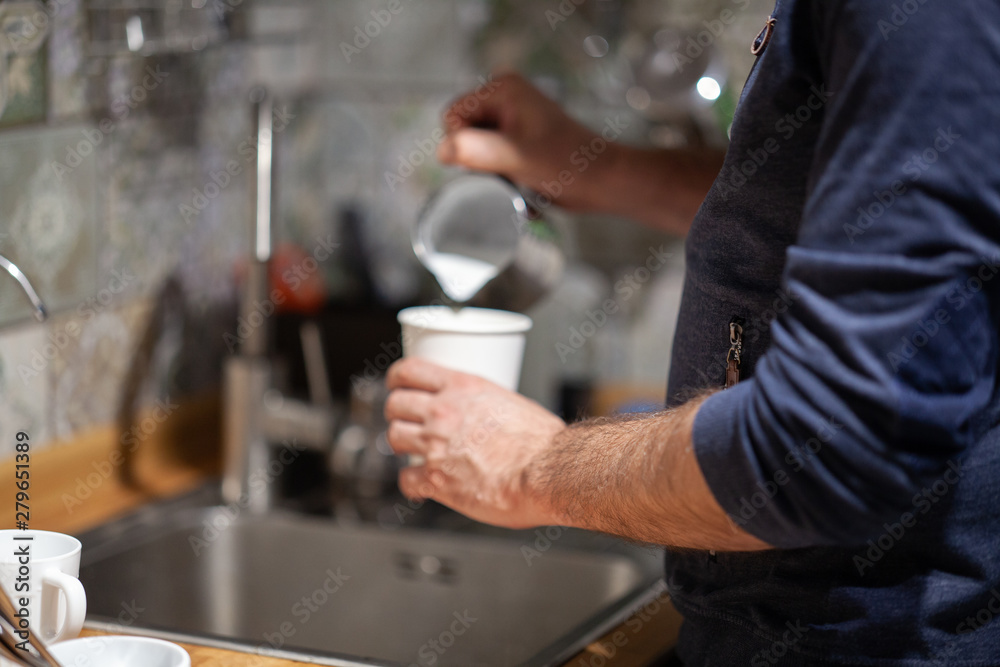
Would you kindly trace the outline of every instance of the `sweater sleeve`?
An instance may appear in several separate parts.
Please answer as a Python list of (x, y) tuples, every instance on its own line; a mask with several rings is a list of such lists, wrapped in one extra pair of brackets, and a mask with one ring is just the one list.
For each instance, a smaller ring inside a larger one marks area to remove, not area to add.
[(808, 195), (796, 243), (787, 250), (783, 287), (798, 298), (772, 325), (772, 342), (748, 380), (705, 401), (695, 420), (693, 439), (698, 462), (714, 495), (731, 517), (747, 531), (779, 548), (859, 544), (883, 531), (883, 524), (912, 509), (915, 495), (946, 472), (990, 425), (989, 406), (996, 401), (1000, 297), (1000, 4), (970, 0), (906, 3), (856, 0), (826, 4), (821, 21), (817, 68), (830, 91), (809, 180)]

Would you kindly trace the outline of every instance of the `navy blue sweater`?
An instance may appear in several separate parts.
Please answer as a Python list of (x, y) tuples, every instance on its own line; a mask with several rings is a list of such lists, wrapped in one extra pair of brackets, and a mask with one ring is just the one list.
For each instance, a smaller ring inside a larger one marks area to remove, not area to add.
[(989, 0), (779, 0), (771, 39), (755, 64), (737, 111), (725, 166), (694, 222), (687, 244), (688, 271), (671, 368), (668, 403), (677, 404), (699, 389), (723, 385), (731, 323), (736, 317), (744, 329), (740, 384), (708, 399), (695, 420), (695, 455), (714, 494), (736, 523), (779, 549), (757, 555), (670, 551), (667, 560), (667, 582), (687, 622), (680, 651), (690, 665), (1000, 665), (1000, 221), (1000, 2)]

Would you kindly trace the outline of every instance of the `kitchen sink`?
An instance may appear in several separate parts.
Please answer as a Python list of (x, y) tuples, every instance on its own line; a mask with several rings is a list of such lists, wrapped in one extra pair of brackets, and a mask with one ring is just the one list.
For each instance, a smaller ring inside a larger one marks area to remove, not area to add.
[(468, 533), (399, 526), (392, 530), (375, 524), (280, 512), (257, 515), (217, 506), (191, 507), (167, 504), (152, 507), (81, 536), (84, 546), (80, 577), (88, 594), (90, 627), (143, 634), (330, 665), (478, 666), (560, 664), (659, 592), (661, 554), (603, 536), (556, 528), (537, 531), (501, 531), (476, 525)]

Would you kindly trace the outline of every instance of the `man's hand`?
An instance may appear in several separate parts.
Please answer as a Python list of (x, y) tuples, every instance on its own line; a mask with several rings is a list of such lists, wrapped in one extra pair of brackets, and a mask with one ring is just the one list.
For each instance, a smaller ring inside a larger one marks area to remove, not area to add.
[(407, 358), (393, 365), (386, 376), (390, 393), (384, 413), (389, 421), (388, 440), (395, 452), (423, 457), (423, 464), (409, 467), (400, 472), (400, 488), (408, 497), (433, 499), (477, 520), (509, 528), (523, 528), (559, 523), (538, 494), (527, 487), (528, 471), (551, 446), (553, 438), (566, 427), (562, 420), (527, 398), (478, 377), (449, 370), (419, 359)]
[(681, 235), (686, 234), (692, 220), (722, 164), (722, 152), (702, 149), (645, 150), (617, 143), (617, 133), (628, 129), (631, 122), (629, 114), (613, 114), (606, 119), (606, 125), (618, 128), (615, 133), (599, 135), (572, 119), (562, 108), (518, 74), (498, 74), (492, 82), (457, 99), (445, 113), (444, 122), (448, 135), (438, 148), (437, 157), (442, 163), (458, 165), (474, 170), (501, 174), (552, 199), (555, 203), (567, 209), (625, 216), (651, 226)]
[[(565, 208), (584, 209), (593, 207), (597, 201), (592, 201), (594, 177), (603, 165), (595, 165), (591, 174), (576, 174), (578, 167), (572, 164), (571, 158), (598, 136), (569, 117), (561, 107), (517, 74), (496, 75), (491, 87), (478, 89), (456, 100), (445, 114), (444, 121), (448, 136), (438, 147), (438, 158), (443, 163), (460, 165), (474, 170), (498, 173), (537, 191), (551, 195), (544, 187), (545, 182), (559, 182), (559, 173), (569, 169), (577, 176), (554, 201)], [(606, 152), (601, 160), (605, 165), (612, 160)]]
[(400, 488), (410, 498), (431, 498), (475, 519), (507, 528), (527, 528), (542, 525), (561, 525), (600, 531), (654, 544), (718, 550), (753, 550), (770, 548), (735, 525), (716, 502), (703, 477), (692, 451), (691, 425), (703, 398), (694, 400), (676, 410), (647, 415), (593, 420), (568, 426), (536, 403), (478, 377), (452, 371), (419, 359), (407, 358), (391, 366), (386, 380), (391, 392), (386, 404), (389, 443), (397, 453), (424, 456), (424, 463), (401, 471)]

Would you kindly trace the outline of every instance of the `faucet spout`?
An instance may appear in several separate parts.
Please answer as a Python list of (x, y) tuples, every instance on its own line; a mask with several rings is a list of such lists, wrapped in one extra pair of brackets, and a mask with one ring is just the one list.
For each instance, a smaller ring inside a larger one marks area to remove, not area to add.
[(8, 272), (19, 283), (31, 302), (35, 310), (35, 316), (41, 323), (47, 319), (48, 313), (44, 304), (23, 272), (12, 262), (2, 255), (0, 255), (0, 266)]

